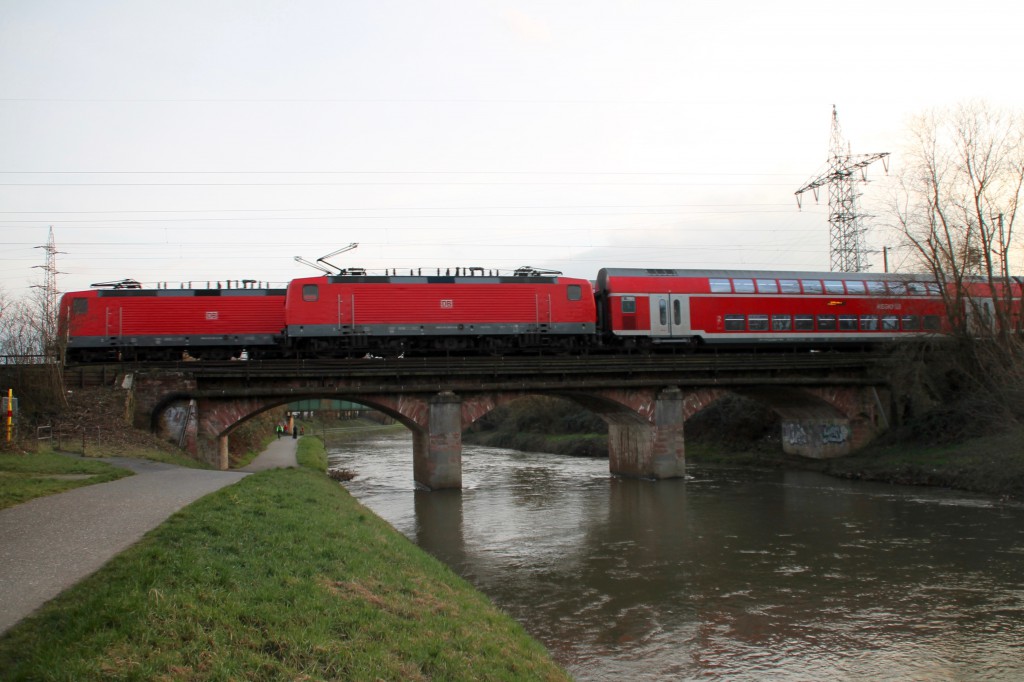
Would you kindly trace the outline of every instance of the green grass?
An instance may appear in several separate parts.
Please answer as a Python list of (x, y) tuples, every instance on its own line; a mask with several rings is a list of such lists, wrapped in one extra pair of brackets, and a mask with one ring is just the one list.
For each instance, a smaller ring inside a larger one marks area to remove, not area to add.
[(321, 472), (325, 472), (327, 468), (328, 464), (327, 452), (321, 439), (315, 436), (304, 436), (298, 440), (296, 455), (297, 461), (300, 466)]
[[(132, 475), (131, 471), (115, 467), (107, 463), (52, 453), (45, 452), (30, 454), (18, 454), (6, 453), (0, 454), (0, 510), (39, 497), (62, 492), (82, 486), (105, 482)], [(61, 478), (64, 476), (74, 476), (75, 478)]]
[(420, 550), (321, 473), (301, 468), (262, 472), (191, 504), (99, 571), (54, 600), (0, 638), (0, 670), (8, 680), (569, 680), (524, 630), (443, 565)]

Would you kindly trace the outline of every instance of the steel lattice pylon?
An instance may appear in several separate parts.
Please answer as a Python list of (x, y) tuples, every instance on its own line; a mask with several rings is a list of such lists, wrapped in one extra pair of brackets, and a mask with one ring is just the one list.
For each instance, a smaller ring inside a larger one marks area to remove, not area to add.
[[(850, 154), (848, 146), (844, 145), (835, 106), (833, 106), (830, 148), (827, 169), (795, 192), (797, 203), (801, 206), (802, 193), (808, 190), (813, 192), (816, 202), (819, 196), (818, 189), (827, 183), (829, 187), (830, 258), (831, 270), (837, 272), (861, 272), (867, 268), (863, 232), (858, 220), (854, 182), (866, 182), (866, 167), (875, 161), (881, 160), (887, 172), (888, 152), (856, 155)], [(860, 171), (859, 177), (854, 177), (854, 171)]]

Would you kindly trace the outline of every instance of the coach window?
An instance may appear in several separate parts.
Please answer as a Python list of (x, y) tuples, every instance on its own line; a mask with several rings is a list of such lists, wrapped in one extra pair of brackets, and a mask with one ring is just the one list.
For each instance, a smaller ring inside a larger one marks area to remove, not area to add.
[(925, 284), (918, 282), (908, 282), (906, 286), (909, 294), (914, 295), (925, 295), (926, 293)]
[(839, 327), (840, 331), (857, 331), (857, 317), (854, 315), (839, 315)]
[(787, 332), (791, 331), (792, 325), (792, 318), (788, 315), (772, 315), (772, 330), (778, 332)]
[(627, 314), (631, 314), (636, 312), (636, 303), (634, 297), (622, 297), (621, 302), (621, 309), (622, 313)]
[(927, 282), (924, 284), (928, 295), (938, 296), (942, 292), (938, 284), (934, 282)]
[(734, 292), (738, 293), (754, 293), (754, 283), (752, 279), (733, 279)]
[(725, 315), (724, 318), (725, 331), (745, 331), (746, 327), (745, 316), (741, 315)]
[(668, 323), (667, 306), (667, 301), (664, 299), (659, 299), (659, 320), (660, 324), (664, 326)]
[(72, 313), (77, 315), (84, 314), (88, 312), (88, 299), (84, 298), (73, 298), (72, 301)]
[(800, 280), (803, 288), (803, 292), (807, 294), (819, 294), (823, 293), (821, 281), (816, 280)]
[(799, 314), (794, 316), (794, 329), (797, 331), (814, 331), (814, 320), (813, 315)]
[(874, 331), (878, 330), (878, 316), (874, 315), (862, 315), (860, 319), (860, 327), (862, 331)]
[(757, 288), (760, 293), (778, 293), (778, 283), (773, 279), (756, 279)]
[(863, 295), (866, 293), (865, 284), (863, 281), (847, 281), (845, 282), (847, 293), (853, 295)]
[(302, 289), (302, 300), (306, 302), (314, 302), (318, 301), (318, 285), (314, 284), (305, 284)]
[(899, 320), (898, 316), (894, 315), (887, 315), (882, 317), (882, 329), (888, 331), (894, 331), (899, 329)]
[(921, 328), (921, 320), (919, 316), (913, 315), (904, 315), (902, 318), (902, 329), (905, 331), (919, 331)]
[(886, 295), (885, 283), (881, 281), (876, 281), (872, 280), (866, 282), (868, 293), (872, 295)]
[(888, 289), (891, 294), (898, 295), (907, 295), (907, 289), (905, 283), (901, 282), (888, 282)]
[(781, 292), (789, 294), (800, 294), (800, 288), (798, 280), (788, 279), (781, 279), (779, 282)]
[(826, 280), (824, 283), (826, 293), (843, 295), (844, 291), (843, 282), (838, 280)]
[(769, 325), (768, 315), (763, 315), (757, 314), (749, 316), (749, 327), (750, 331), (768, 331)]
[(817, 315), (817, 327), (819, 331), (832, 331), (836, 330), (836, 317), (833, 315)]
[(569, 301), (578, 301), (582, 299), (582, 289), (580, 285), (568, 285), (567, 290), (567, 297)]
[(709, 281), (711, 293), (732, 293), (731, 283), (729, 279), (710, 279)]
[(935, 315), (925, 315), (923, 318), (923, 325), (925, 330), (930, 331), (938, 331), (940, 328), (940, 318)]
[(681, 302), (677, 299), (673, 301), (673, 321), (675, 325), (681, 325), (682, 322), (681, 317)]

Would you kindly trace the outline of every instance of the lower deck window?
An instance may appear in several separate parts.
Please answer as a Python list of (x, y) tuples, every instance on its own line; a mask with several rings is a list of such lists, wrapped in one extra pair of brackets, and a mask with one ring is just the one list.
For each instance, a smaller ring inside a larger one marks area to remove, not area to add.
[(842, 331), (857, 331), (857, 317), (854, 315), (839, 315), (839, 329)]
[(817, 327), (819, 331), (836, 331), (836, 317), (833, 315), (819, 315), (817, 318)]
[(921, 317), (914, 315), (904, 315), (902, 318), (902, 329), (905, 331), (919, 331), (921, 328)]
[(724, 321), (725, 331), (746, 331), (746, 325), (745, 316), (741, 315), (724, 315)]
[(812, 315), (794, 315), (794, 327), (796, 331), (814, 331), (814, 319)]
[(899, 330), (899, 317), (894, 315), (887, 315), (882, 318), (882, 330), (893, 331)]
[(792, 318), (788, 315), (772, 315), (772, 331), (785, 332), (791, 331), (792, 327)]
[(769, 325), (768, 315), (758, 315), (749, 315), (749, 327), (750, 331), (768, 331)]

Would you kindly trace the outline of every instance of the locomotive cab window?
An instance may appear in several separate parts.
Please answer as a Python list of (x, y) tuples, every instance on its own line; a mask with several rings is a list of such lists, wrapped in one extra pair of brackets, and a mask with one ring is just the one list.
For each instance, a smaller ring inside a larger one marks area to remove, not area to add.
[(302, 300), (306, 302), (314, 302), (318, 301), (318, 285), (314, 284), (307, 284), (302, 286)]
[(567, 299), (570, 301), (578, 301), (582, 299), (582, 289), (580, 285), (567, 285)]
[(621, 312), (627, 314), (636, 313), (636, 302), (634, 297), (623, 297), (621, 300)]
[(73, 314), (79, 315), (88, 313), (88, 299), (84, 298), (74, 298), (72, 301), (72, 306), (71, 310)]

